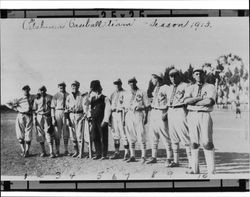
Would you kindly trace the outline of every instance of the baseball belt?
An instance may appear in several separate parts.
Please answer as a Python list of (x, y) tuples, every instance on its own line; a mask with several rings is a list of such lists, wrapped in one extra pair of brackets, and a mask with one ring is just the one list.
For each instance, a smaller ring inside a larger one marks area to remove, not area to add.
[(78, 110), (80, 111), (71, 111), (70, 113), (76, 114), (80, 114), (83, 113), (83, 110)]
[(167, 109), (166, 108), (162, 109), (162, 108), (151, 107), (151, 109), (163, 111)]
[(178, 108), (182, 108), (186, 105), (179, 105), (177, 106), (167, 106), (170, 108), (174, 109)]
[(33, 115), (32, 112), (18, 112), (21, 114), (31, 116)]

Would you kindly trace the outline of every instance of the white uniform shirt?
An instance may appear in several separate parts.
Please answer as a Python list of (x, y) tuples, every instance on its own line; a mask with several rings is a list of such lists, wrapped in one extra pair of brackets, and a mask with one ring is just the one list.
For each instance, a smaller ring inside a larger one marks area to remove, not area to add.
[(86, 97), (87, 96), (82, 96), (81, 92), (77, 92), (76, 94), (76, 98), (75, 99), (72, 93), (71, 93), (67, 96), (66, 101), (66, 111), (71, 112), (78, 112), (82, 111), (85, 112), (87, 111), (87, 107), (88, 103)]
[(36, 111), (37, 114), (43, 114), (41, 115), (50, 114), (51, 112), (51, 108), (52, 96), (48, 94), (47, 93), (44, 97), (42, 96), (38, 98), (35, 99), (33, 107), (33, 110)]
[(7, 105), (12, 107), (13, 108), (17, 111), (21, 113), (30, 113), (28, 112), (32, 113), (33, 104), (36, 96), (34, 95), (29, 95), (29, 97), (23, 97), (18, 99), (14, 99), (14, 100), (7, 103)]
[(136, 106), (137, 107), (148, 107), (149, 105), (149, 100), (147, 96), (146, 92), (143, 91), (139, 89), (135, 90), (137, 91), (128, 91), (126, 94), (125, 101), (126, 101), (124, 106), (125, 106), (126, 111), (127, 110), (134, 110)]
[(123, 90), (118, 91), (114, 91), (111, 95), (110, 97), (111, 107), (112, 110), (122, 110), (124, 105), (124, 98), (126, 93), (125, 90), (121, 89)]
[(185, 92), (188, 86), (188, 84), (183, 82), (181, 82), (178, 86), (170, 85), (167, 90), (168, 102), (167, 106), (174, 106), (183, 104)]
[(167, 94), (168, 86), (166, 85), (162, 85), (164, 86), (156, 87), (155, 88), (152, 94), (153, 94), (153, 97), (151, 105), (152, 108), (162, 109), (166, 109), (167, 107), (168, 98)]
[[(215, 102), (216, 96), (216, 90), (215, 86), (211, 84), (206, 83), (204, 84), (203, 84), (200, 90), (200, 95), (203, 99), (208, 98), (210, 98), (214, 100)], [(187, 98), (194, 98), (198, 97), (199, 85), (197, 84), (192, 84), (194, 85), (190, 85), (187, 89), (184, 97)], [(206, 111), (211, 112), (213, 110), (213, 106), (202, 106), (188, 105), (187, 108), (188, 110), (197, 111), (201, 110), (202, 111)]]
[(68, 92), (62, 93), (63, 92), (59, 92), (55, 94), (52, 99), (51, 107), (56, 109), (57, 110), (62, 110), (66, 108), (66, 99), (69, 94)]

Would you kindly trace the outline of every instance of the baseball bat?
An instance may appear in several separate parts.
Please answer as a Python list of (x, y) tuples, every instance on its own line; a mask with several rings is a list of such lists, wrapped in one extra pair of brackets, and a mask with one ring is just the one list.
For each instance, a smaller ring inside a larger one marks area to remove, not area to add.
[[(83, 125), (83, 129), (84, 128), (82, 132), (81, 140), (79, 153), (80, 157), (83, 157), (84, 149), (84, 139), (85, 125)], [(87, 120), (84, 120), (84, 124), (85, 122)]]
[(88, 137), (89, 145), (88, 150), (89, 148), (89, 157), (91, 160), (92, 156), (92, 146), (90, 134), (90, 124), (88, 120), (86, 119), (87, 128), (88, 132)]

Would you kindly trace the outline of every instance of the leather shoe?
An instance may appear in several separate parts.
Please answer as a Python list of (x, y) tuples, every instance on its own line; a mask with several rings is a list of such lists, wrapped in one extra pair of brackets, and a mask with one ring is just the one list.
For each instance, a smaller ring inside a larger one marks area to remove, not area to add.
[(153, 157), (147, 162), (145, 163), (148, 164), (152, 164), (157, 163), (157, 159), (154, 157)]
[(124, 157), (123, 161), (127, 161), (130, 157), (129, 154), (125, 154)]
[(73, 157), (77, 157), (79, 153), (78, 152), (74, 152), (72, 156)]
[(50, 156), (50, 158), (55, 158), (55, 157), (54, 153), (51, 153)]
[(40, 157), (46, 157), (47, 156), (45, 152), (44, 152), (40, 154)]
[(71, 154), (67, 151), (65, 151), (64, 154), (64, 156), (71, 156)]
[(110, 159), (106, 156), (103, 156), (99, 159), (101, 160), (105, 160)]
[(166, 167), (170, 167), (172, 161), (170, 160), (172, 159), (167, 159), (165, 165)]
[(119, 159), (120, 156), (118, 152), (116, 152), (109, 158), (112, 160)]
[(127, 161), (127, 163), (133, 162), (137, 162), (136, 161), (135, 157), (130, 157)]
[(171, 162), (168, 167), (172, 167), (171, 168), (175, 167), (179, 167), (179, 163)]
[(96, 160), (97, 160), (103, 157), (99, 156), (101, 155), (97, 155), (91, 159)]

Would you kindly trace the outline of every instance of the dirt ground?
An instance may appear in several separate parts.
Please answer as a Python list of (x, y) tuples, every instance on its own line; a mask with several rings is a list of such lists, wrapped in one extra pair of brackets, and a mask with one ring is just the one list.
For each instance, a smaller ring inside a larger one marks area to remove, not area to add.
[[(48, 157), (43, 158), (39, 157), (39, 145), (36, 141), (34, 136), (31, 149), (31, 156), (27, 158), (22, 158), (19, 145), (15, 133), (15, 123), (16, 113), (5, 112), (1, 112), (1, 174), (2, 178), (12, 178), (20, 180), (45, 179), (62, 179), (99, 180), (154, 179), (172, 179), (227, 178), (248, 177), (250, 172), (249, 163), (249, 141), (248, 118), (248, 113), (243, 112), (241, 119), (236, 119), (234, 112), (225, 111), (216, 111), (211, 114), (214, 121), (214, 137), (216, 165), (216, 174), (212, 177), (207, 177), (203, 151), (200, 149), (200, 161), (201, 175), (187, 175), (187, 161), (184, 149), (181, 146), (180, 157), (180, 167), (174, 168), (166, 168), (164, 164), (166, 155), (162, 143), (159, 143), (158, 164), (140, 164), (140, 153), (138, 144), (136, 155), (138, 162), (132, 163), (125, 163), (122, 159), (114, 160), (94, 161), (90, 159), (81, 159), (63, 156), (52, 159)], [(109, 132), (109, 156), (113, 153), (114, 148), (111, 134)], [(151, 156), (150, 146), (148, 143), (147, 158)], [(70, 151), (72, 151), (72, 145), (70, 142)], [(61, 145), (61, 152), (63, 152), (63, 145)]]

